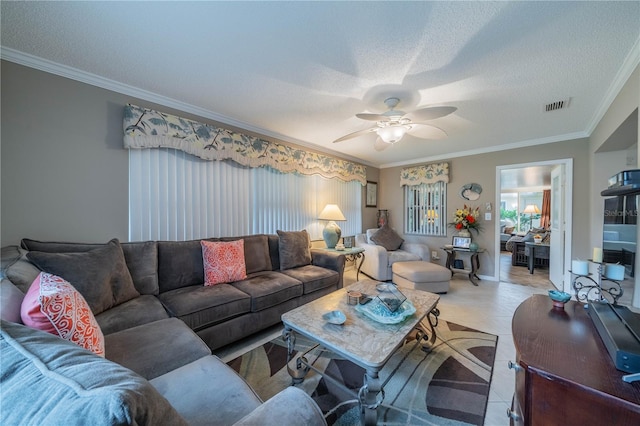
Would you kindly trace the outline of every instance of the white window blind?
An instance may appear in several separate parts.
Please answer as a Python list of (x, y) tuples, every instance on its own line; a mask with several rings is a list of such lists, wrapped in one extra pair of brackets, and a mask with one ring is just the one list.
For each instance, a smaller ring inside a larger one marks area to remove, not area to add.
[(409, 185), (405, 185), (405, 234), (413, 234), (439, 236), (446, 236), (446, 211), (445, 207), (446, 193), (446, 183), (442, 182), (438, 182), (429, 184)]
[(316, 175), (308, 176), (281, 173), (269, 168), (247, 168), (232, 162), (206, 161), (186, 153), (171, 149), (130, 150), (129, 207), (129, 241), (160, 240), (185, 240), (212, 237), (235, 236), (263, 233), (274, 233), (278, 230), (297, 230), (306, 229), (314, 240), (321, 239), (322, 229), (326, 224), (316, 218), (326, 203), (338, 204), (348, 221), (339, 223), (343, 235), (353, 235), (361, 231), (361, 200), (362, 186), (357, 182), (346, 183), (337, 179), (327, 179)]

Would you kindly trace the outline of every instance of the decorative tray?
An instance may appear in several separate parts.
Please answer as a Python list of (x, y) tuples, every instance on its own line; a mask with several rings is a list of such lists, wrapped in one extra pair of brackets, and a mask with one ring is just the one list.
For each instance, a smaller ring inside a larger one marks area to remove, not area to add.
[(355, 307), (356, 311), (360, 312), (371, 319), (384, 324), (395, 324), (399, 323), (416, 312), (416, 310), (411, 301), (405, 300), (394, 313), (390, 312), (388, 308), (382, 303), (378, 297), (374, 298), (368, 303), (364, 305), (356, 305)]

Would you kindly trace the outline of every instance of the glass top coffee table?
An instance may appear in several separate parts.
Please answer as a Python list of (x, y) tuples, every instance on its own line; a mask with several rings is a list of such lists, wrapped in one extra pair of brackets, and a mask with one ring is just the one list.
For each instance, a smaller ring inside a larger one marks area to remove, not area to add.
[[(375, 288), (379, 281), (369, 280), (355, 283), (347, 288), (341, 289), (283, 314), (282, 319), (284, 325), (283, 336), (287, 343), (290, 362), (293, 355), (295, 343), (295, 335), (299, 334), (315, 342), (320, 346), (345, 358), (366, 370), (358, 396), (363, 424), (377, 424), (377, 409), (384, 397), (383, 385), (378, 377), (378, 373), (416, 327), (422, 337), (431, 334), (430, 344), (435, 340), (435, 331), (430, 321), (426, 320), (431, 331), (424, 330), (424, 319), (432, 311), (437, 314), (436, 306), (439, 300), (439, 295), (418, 290), (399, 288), (415, 308), (415, 312), (397, 324), (386, 324), (370, 318), (354, 306), (347, 303), (347, 291), (356, 291), (374, 298), (382, 293)], [(298, 355), (293, 368), (288, 361), (288, 372), (296, 383), (302, 381), (309, 369), (315, 369), (307, 362), (306, 354), (315, 348)], [(340, 309), (346, 316), (346, 321), (340, 325), (330, 323), (322, 317), (325, 313)]]

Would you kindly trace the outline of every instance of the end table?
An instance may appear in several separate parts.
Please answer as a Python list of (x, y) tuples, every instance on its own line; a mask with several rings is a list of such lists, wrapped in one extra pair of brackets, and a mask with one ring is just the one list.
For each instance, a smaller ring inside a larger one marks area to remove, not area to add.
[[(342, 250), (338, 250), (334, 248), (331, 249), (327, 248), (319, 248), (325, 251), (334, 253), (343, 254), (348, 261), (352, 261), (356, 266), (356, 281), (360, 280), (359, 279), (359, 275), (361, 267), (364, 261), (365, 255), (365, 249), (361, 247), (355, 247), (351, 248), (346, 248)], [(360, 259), (359, 264), (356, 260)]]
[[(473, 285), (478, 286), (477, 280), (481, 280), (476, 273), (480, 267), (478, 254), (484, 252), (484, 249), (479, 249), (475, 251), (472, 251), (468, 249), (458, 248), (441, 247), (447, 254), (446, 267), (451, 270), (451, 276), (455, 273), (463, 273), (468, 275), (469, 280)], [(455, 268), (454, 265), (458, 253), (468, 253), (470, 256), (470, 269), (462, 268), (464, 269)]]

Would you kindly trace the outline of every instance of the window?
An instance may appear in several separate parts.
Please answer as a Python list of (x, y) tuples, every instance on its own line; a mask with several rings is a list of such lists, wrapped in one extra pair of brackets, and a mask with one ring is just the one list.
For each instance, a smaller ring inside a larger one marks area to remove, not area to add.
[(317, 175), (305, 176), (292, 173), (284, 174), (267, 167), (249, 168), (225, 161), (206, 161), (181, 151), (164, 149), (130, 149), (129, 184), (129, 241), (160, 240), (185, 240), (212, 237), (237, 236), (264, 233), (274, 234), (277, 230), (297, 230), (306, 229), (313, 240), (320, 240), (325, 223), (318, 220), (317, 216), (327, 203), (337, 203), (347, 220), (339, 223), (343, 235), (354, 235), (361, 230), (361, 184), (357, 182), (344, 182), (338, 179), (327, 179)]
[(515, 191), (513, 192), (501, 192), (501, 211), (500, 220), (508, 219), (516, 226), (517, 231), (526, 231), (533, 227), (540, 227), (540, 214), (534, 214), (522, 213), (527, 205), (534, 204), (541, 209), (543, 195), (543, 191)]
[(446, 193), (446, 183), (442, 182), (435, 182), (437, 183), (414, 185), (405, 185), (405, 234), (413, 234), (437, 236), (446, 236), (446, 211), (445, 207)]

